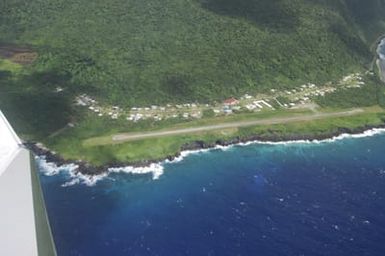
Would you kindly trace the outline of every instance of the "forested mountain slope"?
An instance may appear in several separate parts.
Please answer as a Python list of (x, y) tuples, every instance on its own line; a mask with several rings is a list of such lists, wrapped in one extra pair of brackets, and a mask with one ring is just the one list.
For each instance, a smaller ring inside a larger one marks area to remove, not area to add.
[(347, 73), (363, 69), (373, 58), (370, 48), (376, 38), (385, 31), (385, 0), (170, 0), (28, 0), (2, 0), (0, 4), (0, 43), (33, 47), (39, 55), (35, 63), (27, 68), (33, 73), (48, 73), (56, 79), (51, 85), (67, 86), (74, 92), (84, 91), (114, 104), (127, 105), (142, 105), (146, 104), (196, 100), (202, 102), (222, 99), (226, 97), (267, 90), (293, 87), (309, 82), (320, 83), (338, 78)]

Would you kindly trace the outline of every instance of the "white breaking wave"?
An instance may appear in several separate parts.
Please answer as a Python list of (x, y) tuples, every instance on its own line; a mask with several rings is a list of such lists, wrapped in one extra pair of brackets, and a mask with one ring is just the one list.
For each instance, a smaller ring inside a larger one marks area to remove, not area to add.
[(63, 184), (61, 185), (64, 187), (73, 186), (71, 185), (80, 184), (84, 184), (88, 186), (92, 186), (96, 184), (99, 181), (107, 177), (108, 175), (108, 173), (104, 173), (99, 175), (85, 175), (79, 172), (69, 172), (70, 176), (70, 180)]
[(385, 133), (385, 128), (377, 128), (369, 130), (359, 134), (347, 134), (347, 133), (327, 139), (321, 140), (302, 140), (280, 141), (276, 142), (268, 141), (264, 141), (256, 140), (242, 143), (233, 144), (228, 146), (224, 146), (218, 145), (214, 148), (193, 150), (185, 151), (181, 152), (180, 156), (171, 161), (169, 160), (164, 161), (163, 163), (175, 163), (180, 162), (189, 155), (202, 153), (210, 151), (219, 150), (225, 151), (230, 149), (234, 147), (241, 147), (253, 145), (283, 145), (306, 144), (316, 144), (331, 143), (342, 140), (350, 138), (359, 138), (370, 137), (384, 133)]
[(93, 186), (99, 181), (109, 176), (110, 173), (122, 173), (143, 175), (144, 174), (152, 174), (153, 180), (159, 179), (164, 174), (164, 164), (174, 164), (182, 161), (190, 155), (203, 153), (216, 150), (226, 151), (236, 146), (263, 145), (282, 145), (305, 144), (315, 144), (330, 143), (349, 138), (358, 138), (369, 137), (385, 133), (385, 129), (371, 129), (373, 130), (368, 130), (360, 134), (343, 134), (329, 139), (319, 140), (299, 140), (276, 142), (253, 141), (226, 146), (219, 145), (213, 148), (194, 150), (184, 151), (180, 153), (180, 156), (171, 161), (167, 160), (157, 163), (153, 163), (146, 167), (137, 167), (129, 166), (108, 168), (105, 173), (98, 175), (87, 175), (83, 174), (78, 171), (79, 166), (75, 164), (69, 164), (58, 166), (55, 163), (47, 162), (44, 156), (35, 157), (40, 170), (44, 175), (51, 176), (56, 175), (63, 172), (69, 175), (69, 180), (61, 186), (65, 187), (77, 184), (83, 184), (89, 186)]
[(88, 186), (96, 185), (95, 184), (104, 178), (108, 175), (107, 173), (98, 175), (87, 175), (83, 174), (78, 171), (79, 166), (75, 164), (67, 164), (59, 166), (52, 162), (48, 162), (44, 156), (36, 156), (35, 158), (39, 169), (44, 175), (49, 176), (53, 176), (62, 173), (69, 175), (69, 181), (63, 184), (64, 187), (73, 185), (78, 184), (84, 184)]
[(80, 165), (74, 164), (67, 164), (58, 166), (58, 165), (52, 162), (48, 162), (44, 156), (36, 156), (35, 158), (39, 169), (44, 175), (48, 176), (52, 176), (57, 175), (61, 173), (69, 175), (69, 180), (61, 186), (65, 187), (70, 186), (77, 184), (83, 184), (89, 186), (93, 186), (99, 181), (107, 177), (111, 173), (120, 173), (143, 174), (152, 174), (153, 179), (158, 179), (163, 173), (164, 167), (160, 164), (152, 164), (147, 167), (134, 167), (130, 166), (115, 168), (108, 168), (106, 172), (98, 175), (91, 175), (83, 174), (78, 171)]
[(224, 146), (220, 145), (216, 145), (216, 146), (212, 148), (200, 149), (194, 150), (190, 150), (182, 151), (178, 157), (176, 157), (172, 160), (165, 160), (160, 164), (174, 164), (182, 161), (187, 157), (190, 155), (204, 153), (217, 150), (226, 151), (236, 145), (242, 145), (240, 144), (236, 144), (234, 145)]
[(53, 176), (58, 174), (62, 172), (67, 172), (72, 173), (77, 170), (79, 166), (75, 164), (71, 164), (63, 165), (59, 166), (52, 162), (48, 162), (45, 157), (46, 156), (36, 156), (35, 159), (38, 166), (40, 170), (44, 175), (49, 176)]
[(331, 143), (342, 140), (350, 138), (359, 138), (370, 137), (384, 133), (385, 133), (385, 128), (376, 128), (374, 129), (368, 130), (362, 133), (356, 134), (349, 134), (345, 133), (328, 139), (318, 140), (301, 140), (283, 141), (275, 142), (253, 141), (244, 143), (236, 144), (241, 146), (245, 146), (253, 144), (277, 145), (281, 145), (300, 144), (316, 144)]
[(130, 166), (109, 168), (107, 172), (114, 173), (120, 173), (139, 174), (152, 174), (154, 180), (159, 179), (159, 178), (164, 172), (164, 168), (162, 164), (161, 163), (153, 164), (155, 163), (151, 164), (147, 167), (136, 167)]

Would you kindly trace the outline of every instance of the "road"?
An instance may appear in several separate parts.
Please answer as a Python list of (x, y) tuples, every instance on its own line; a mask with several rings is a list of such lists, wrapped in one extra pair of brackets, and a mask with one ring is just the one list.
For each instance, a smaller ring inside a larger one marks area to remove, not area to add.
[(177, 129), (172, 130), (137, 133), (125, 133), (119, 134), (112, 136), (113, 142), (121, 142), (153, 138), (176, 135), (190, 134), (193, 133), (206, 132), (216, 130), (235, 128), (245, 127), (259, 125), (270, 125), (277, 124), (290, 123), (304, 121), (309, 121), (323, 119), (328, 118), (350, 116), (364, 112), (362, 109), (354, 109), (354, 110), (338, 112), (328, 113), (318, 113), (314, 114), (291, 117), (280, 117), (247, 121), (243, 121), (226, 123), (197, 127)]

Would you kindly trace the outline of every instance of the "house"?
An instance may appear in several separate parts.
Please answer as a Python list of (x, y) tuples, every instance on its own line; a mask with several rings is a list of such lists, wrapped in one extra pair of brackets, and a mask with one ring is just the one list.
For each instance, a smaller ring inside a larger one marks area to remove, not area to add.
[(229, 106), (233, 106), (239, 104), (239, 101), (237, 99), (233, 98), (228, 98), (230, 99), (226, 99), (224, 102), (224, 105)]

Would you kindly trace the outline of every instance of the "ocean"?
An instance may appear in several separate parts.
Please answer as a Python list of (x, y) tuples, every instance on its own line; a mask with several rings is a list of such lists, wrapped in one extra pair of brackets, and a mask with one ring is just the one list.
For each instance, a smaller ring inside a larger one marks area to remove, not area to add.
[(162, 170), (155, 175), (151, 172), (136, 174), (129, 172), (115, 172), (91, 182), (81, 181), (63, 167), (55, 172), (40, 163), (40, 174), (50, 220), (59, 255), (163, 255), (167, 256), (188, 255), (198, 256), (203, 255), (244, 255), (248, 256), (293, 255), (385, 256), (385, 133), (368, 136), (351, 137), (315, 143), (304, 142), (275, 144), (257, 143), (189, 154), (175, 162), (161, 164)]

